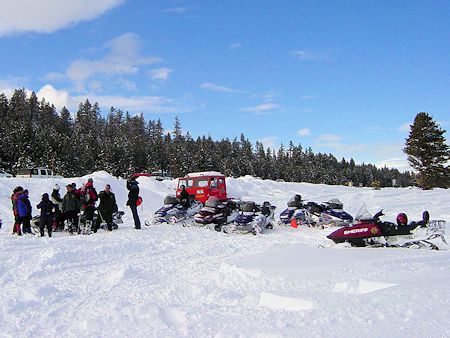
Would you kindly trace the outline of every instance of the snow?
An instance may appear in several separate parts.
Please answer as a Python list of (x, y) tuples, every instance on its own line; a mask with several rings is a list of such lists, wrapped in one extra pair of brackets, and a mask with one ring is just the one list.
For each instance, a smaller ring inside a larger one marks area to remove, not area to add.
[(187, 177), (191, 177), (206, 176), (225, 176), (221, 173), (216, 171), (207, 171), (203, 172), (197, 172), (189, 173), (185, 176)]
[[(133, 229), (131, 214), (125, 206), (127, 195), (124, 180), (115, 178), (102, 171), (81, 178), (65, 179), (18, 179), (0, 178), (0, 212), (3, 224), (0, 234), (0, 337), (106, 336), (111, 337), (271, 337), (292, 336), (349, 337), (448, 336), (450, 312), (450, 254), (445, 246), (442, 251), (406, 249), (329, 247), (330, 241), (326, 239), (329, 229), (277, 227), (271, 231), (257, 236), (243, 235), (230, 235), (193, 227), (161, 225), (146, 227), (139, 231)], [(33, 207), (37, 204), (42, 193), (50, 192), (56, 182), (62, 187), (74, 181), (79, 186), (90, 177), (98, 190), (110, 183), (120, 206), (126, 213), (120, 229), (111, 233), (103, 231), (91, 236), (70, 236), (58, 233), (53, 238), (30, 236), (11, 236), (10, 193), (18, 185), (29, 188)], [(344, 209), (354, 215), (364, 201), (372, 213), (384, 208), (387, 220), (394, 220), (398, 212), (406, 212), (410, 220), (419, 219), (425, 209), (429, 210), (432, 218), (450, 221), (450, 191), (441, 189), (424, 191), (415, 188), (375, 189), (268, 181), (247, 177), (227, 179), (228, 195), (258, 202), (268, 201), (277, 206), (277, 214), (284, 209), (289, 198), (299, 192), (304, 199), (322, 202), (338, 197), (344, 204)], [(162, 205), (164, 196), (175, 191), (176, 181), (157, 181), (141, 176), (139, 180), (144, 203), (139, 209), (142, 222)]]

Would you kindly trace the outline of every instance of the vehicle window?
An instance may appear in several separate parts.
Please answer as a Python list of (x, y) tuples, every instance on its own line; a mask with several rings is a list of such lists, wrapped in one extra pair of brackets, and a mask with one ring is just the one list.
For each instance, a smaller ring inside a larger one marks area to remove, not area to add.
[(189, 180), (179, 180), (179, 184), (178, 187), (182, 187), (180, 186), (183, 185), (187, 188), (195, 186), (194, 185), (194, 181), (191, 179), (187, 179)]
[(195, 186), (200, 187), (208, 187), (208, 179), (204, 178), (206, 179), (201, 179), (197, 180)]
[(40, 175), (42, 175), (46, 176), (47, 174), (46, 175), (46, 170), (42, 169), (40, 171)]
[(211, 181), (210, 187), (213, 188), (217, 188), (217, 178), (212, 178)]
[(221, 177), (219, 180), (219, 184), (222, 185), (224, 184), (224, 181)]
[(20, 169), (19, 171), (18, 169), (17, 175), (28, 175), (30, 174), (30, 170), (28, 169)]
[(32, 169), (31, 172), (32, 175), (38, 175), (38, 170), (36, 169)]
[(52, 171), (51, 170), (47, 170), (47, 175), (52, 176)]

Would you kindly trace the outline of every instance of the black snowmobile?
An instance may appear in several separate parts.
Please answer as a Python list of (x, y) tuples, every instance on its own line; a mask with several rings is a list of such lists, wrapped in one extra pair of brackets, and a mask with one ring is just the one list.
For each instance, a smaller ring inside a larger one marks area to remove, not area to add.
[(203, 207), (194, 215), (194, 221), (193, 225), (200, 226), (208, 226), (212, 229), (217, 231), (221, 231), (222, 226), (230, 223), (234, 221), (238, 214), (238, 208), (237, 203), (231, 200), (224, 202), (219, 201), (218, 197), (214, 196), (210, 196)]

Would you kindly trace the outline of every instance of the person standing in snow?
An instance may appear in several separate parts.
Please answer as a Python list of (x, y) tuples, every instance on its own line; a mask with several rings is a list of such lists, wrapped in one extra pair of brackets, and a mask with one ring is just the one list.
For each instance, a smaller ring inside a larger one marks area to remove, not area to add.
[(92, 225), (95, 209), (95, 204), (98, 199), (98, 196), (96, 191), (93, 185), (93, 179), (89, 178), (87, 182), (83, 187), (81, 190), (80, 200), (82, 205), (82, 208), (84, 212), (86, 222), (90, 221)]
[(40, 209), (41, 213), (40, 214), (39, 229), (40, 227), (40, 236), (44, 238), (44, 234), (45, 226), (47, 229), (49, 238), (50, 237), (52, 237), (52, 222), (54, 218), (53, 211), (55, 207), (55, 206), (49, 198), (48, 193), (43, 193), (41, 202), (37, 205), (37, 209)]
[(20, 220), (20, 224), (22, 224), (22, 232), (25, 233), (34, 234), (31, 230), (31, 226), (30, 222), (32, 218), (32, 209), (31, 204), (29, 200), (29, 194), (28, 190), (24, 190), (22, 194), (18, 197), (18, 209)]
[(139, 187), (135, 177), (133, 177), (127, 181), (127, 189), (129, 190), (128, 199), (126, 205), (129, 206), (132, 212), (135, 226), (135, 229), (141, 229), (141, 225), (137, 210), (137, 205), (139, 197)]
[(112, 231), (113, 221), (113, 212), (117, 212), (118, 208), (116, 202), (115, 194), (111, 190), (110, 184), (107, 184), (104, 189), (104, 190), (100, 192), (98, 196), (100, 203), (97, 209), (98, 215), (96, 223), (94, 227), (94, 233), (96, 233), (102, 221), (106, 223), (108, 231)]
[(60, 228), (61, 222), (61, 217), (62, 199), (59, 192), (60, 188), (61, 187), (57, 184), (56, 183), (51, 194), (51, 201), (55, 207), (55, 210), (53, 218), (52, 223), (53, 230)]
[(80, 201), (76, 197), (74, 193), (74, 187), (70, 184), (66, 186), (67, 192), (63, 199), (62, 206), (62, 210), (64, 214), (65, 219), (71, 222), (72, 226), (69, 230), (70, 233), (73, 233), (74, 230), (78, 228), (78, 214), (80, 210), (81, 206)]
[(20, 237), (22, 235), (21, 228), (21, 222), (19, 214), (18, 206), (18, 202), (19, 196), (23, 193), (23, 189), (20, 185), (13, 190), (13, 194), (11, 196), (12, 207), (14, 219), (13, 234), (17, 233)]

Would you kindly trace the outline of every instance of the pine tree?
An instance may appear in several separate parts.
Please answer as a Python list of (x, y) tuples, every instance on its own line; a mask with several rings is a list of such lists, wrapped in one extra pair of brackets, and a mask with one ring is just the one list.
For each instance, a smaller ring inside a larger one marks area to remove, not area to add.
[(409, 136), (406, 140), (406, 144), (404, 151), (408, 156), (408, 160), (412, 167), (418, 171), (418, 185), (427, 190), (434, 187), (448, 187), (450, 183), (450, 170), (447, 163), (450, 158), (450, 152), (444, 136), (445, 130), (440, 128), (439, 126), (428, 113), (422, 112), (417, 114), (411, 128)]

